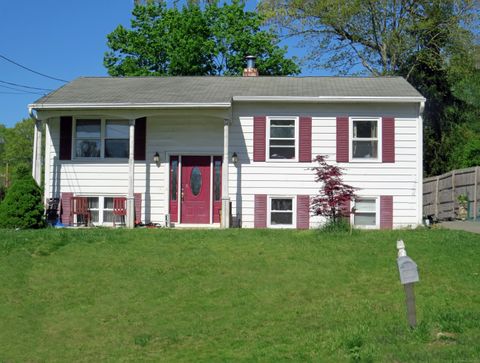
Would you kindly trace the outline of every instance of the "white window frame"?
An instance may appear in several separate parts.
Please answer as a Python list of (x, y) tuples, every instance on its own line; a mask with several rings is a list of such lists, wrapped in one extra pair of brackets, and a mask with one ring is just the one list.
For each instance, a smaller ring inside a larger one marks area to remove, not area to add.
[[(381, 117), (362, 117), (349, 117), (349, 162), (370, 163), (382, 163), (382, 121)], [(374, 141), (377, 140), (377, 158), (353, 158), (353, 141)], [(354, 121), (377, 121), (377, 138), (364, 138), (354, 139), (353, 135), (354, 131), (353, 125)]]
[[(296, 219), (297, 209), (297, 200), (296, 196), (292, 195), (272, 195), (267, 197), (267, 227), (272, 228), (295, 229), (297, 223)], [(292, 224), (271, 224), (271, 204), (273, 199), (292, 199)]]
[[(299, 117), (289, 116), (267, 116), (266, 129), (267, 127), (266, 134), (266, 161), (271, 162), (289, 163), (290, 162), (298, 162), (299, 155)], [(270, 159), (270, 126), (272, 120), (290, 120), (294, 121), (295, 132), (295, 158), (291, 159)]]
[[(128, 124), (129, 120), (120, 118), (111, 118), (88, 116), (78, 116), (73, 118), (72, 134), (71, 136), (72, 142), (71, 159), (79, 161), (96, 161), (100, 160), (105, 161), (125, 161), (129, 158), (117, 158), (105, 157), (106, 125), (107, 121), (124, 121)], [(101, 131), (100, 132), (100, 157), (80, 157), (76, 156), (76, 140), (77, 142), (76, 132), (77, 120), (100, 120)]]
[[(357, 213), (357, 210), (355, 210), (355, 213), (351, 213), (350, 216), (350, 224), (356, 228), (365, 229), (378, 229), (380, 225), (380, 198), (377, 196), (360, 196), (356, 199), (360, 199), (375, 200), (375, 225), (355, 225), (354, 223), (355, 219), (354, 218)], [(356, 200), (353, 200), (353, 206), (356, 207)]]
[[(90, 195), (75, 195), (76, 197), (97, 198), (98, 198), (98, 209), (91, 209), (97, 211), (98, 211), (98, 222), (90, 222), (95, 226), (113, 226), (113, 222), (105, 222), (104, 219), (105, 202), (105, 198), (125, 197), (125, 195), (121, 195), (117, 194), (113, 195), (94, 195), (88, 194)], [(75, 223), (77, 222), (75, 218)], [(113, 210), (111, 209), (106, 209), (109, 210)]]

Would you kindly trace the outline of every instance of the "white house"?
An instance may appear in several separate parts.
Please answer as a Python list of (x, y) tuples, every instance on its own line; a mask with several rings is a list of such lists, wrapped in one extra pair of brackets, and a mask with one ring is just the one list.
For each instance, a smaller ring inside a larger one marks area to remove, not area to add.
[[(31, 114), (37, 118), (35, 140), (41, 140), (43, 128), (46, 133), (44, 164), (45, 176), (45, 199), (60, 198), (63, 224), (73, 223), (70, 206), (73, 197), (87, 197), (93, 223), (99, 225), (112, 225), (113, 198), (126, 197), (127, 225), (131, 227), (137, 222), (166, 224), (169, 220), (173, 226), (221, 226), (310, 228), (323, 221), (309, 214), (309, 198), (318, 193), (320, 186), (314, 180), (312, 159), (318, 154), (327, 155), (328, 161), (344, 168), (344, 181), (358, 189), (359, 200), (355, 200), (356, 214), (351, 216), (351, 223), (366, 228), (395, 228), (419, 225), (422, 219), (422, 112), (425, 100), (407, 81), (398, 77), (354, 78), (338, 77), (167, 77), (125, 78), (89, 77), (77, 79), (29, 105)], [(41, 142), (35, 141), (33, 175), (38, 182), (41, 178), (42, 150)]]

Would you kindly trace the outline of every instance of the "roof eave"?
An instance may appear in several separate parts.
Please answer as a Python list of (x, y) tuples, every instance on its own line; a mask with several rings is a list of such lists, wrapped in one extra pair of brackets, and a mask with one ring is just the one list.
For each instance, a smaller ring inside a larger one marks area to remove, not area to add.
[(37, 104), (33, 103), (28, 105), (29, 110), (68, 110), (73, 109), (77, 110), (82, 109), (186, 109), (190, 108), (193, 109), (203, 108), (212, 109), (224, 109), (232, 107), (229, 101), (228, 103), (73, 103), (51, 104), (41, 103)]
[(232, 101), (241, 102), (291, 102), (314, 103), (367, 103), (371, 102), (388, 103), (411, 103), (426, 102), (425, 98), (421, 96), (411, 96), (407, 97), (393, 96), (378, 97), (366, 96), (330, 96), (308, 97), (273, 96), (234, 96)]
[[(220, 102), (216, 103), (55, 103), (38, 103), (28, 104), (29, 111), (36, 110), (59, 110), (82, 109), (190, 109), (226, 109), (231, 107), (231, 102)], [(316, 103), (407, 103), (421, 103), (427, 100), (423, 97), (419, 96), (401, 97), (396, 96), (388, 97), (354, 96), (343, 97), (335, 96), (305, 97), (279, 96), (235, 96), (231, 99), (235, 102), (263, 102)]]

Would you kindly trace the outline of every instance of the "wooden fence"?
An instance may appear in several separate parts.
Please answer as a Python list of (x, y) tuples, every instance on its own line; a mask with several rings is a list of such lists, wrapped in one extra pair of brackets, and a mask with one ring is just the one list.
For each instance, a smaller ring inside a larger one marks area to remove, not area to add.
[(468, 218), (476, 220), (480, 218), (480, 213), (479, 209), (480, 205), (480, 166), (456, 170), (437, 176), (426, 178), (423, 182), (423, 215), (427, 217), (433, 217), (438, 220), (450, 220), (457, 218), (458, 204), (458, 197), (465, 194), (468, 198)]

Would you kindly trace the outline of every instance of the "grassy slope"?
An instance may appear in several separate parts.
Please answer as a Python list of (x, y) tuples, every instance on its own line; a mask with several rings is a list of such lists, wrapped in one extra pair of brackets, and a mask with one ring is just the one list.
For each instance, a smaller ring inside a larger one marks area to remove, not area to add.
[[(421, 231), (357, 232), (351, 237), (345, 234), (323, 234), (313, 231), (231, 230), (227, 231), (115, 230), (85, 230), (0, 231), (0, 361), (132, 361), (147, 360), (188, 361), (251, 360), (270, 361), (285, 360), (344, 361), (355, 360), (395, 362), (429, 361), (480, 361), (480, 239), (478, 235), (444, 230)], [(414, 332), (406, 327), (404, 296), (397, 273), (395, 241), (398, 236), (405, 240), (409, 254), (419, 265), (421, 282), (416, 286), (419, 326)], [(453, 333), (453, 338), (436, 338), (439, 331)]]

